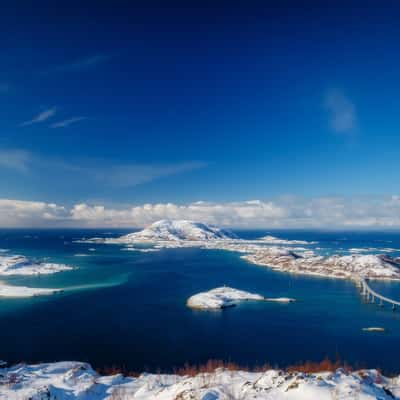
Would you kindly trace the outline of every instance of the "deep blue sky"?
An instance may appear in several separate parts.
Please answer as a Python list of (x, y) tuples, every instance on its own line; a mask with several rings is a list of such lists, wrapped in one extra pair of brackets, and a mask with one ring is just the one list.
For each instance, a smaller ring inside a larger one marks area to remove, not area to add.
[(0, 198), (51, 201), (71, 204), (79, 201), (113, 203), (224, 201), (271, 198), (284, 195), (313, 197), (324, 196), (390, 195), (398, 192), (400, 109), (400, 4), (396, 2), (335, 2), (328, 7), (326, 2), (274, 2), (260, 1), (110, 2), (16, 2), (3, 5), (0, 17), (1, 34), (0, 95)]

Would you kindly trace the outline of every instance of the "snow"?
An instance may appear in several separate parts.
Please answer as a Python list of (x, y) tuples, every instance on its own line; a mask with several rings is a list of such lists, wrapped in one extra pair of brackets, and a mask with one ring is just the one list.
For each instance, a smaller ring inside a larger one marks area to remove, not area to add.
[(392, 258), (388, 256), (369, 254), (371, 255), (357, 255), (339, 256), (335, 255), (327, 258), (325, 262), (339, 267), (359, 276), (364, 277), (374, 278), (375, 276), (391, 278), (400, 278), (400, 271), (398, 263)]
[(372, 279), (400, 280), (400, 266), (398, 260), (388, 256), (382, 255), (366, 255), (354, 254), (345, 256), (335, 255), (325, 257), (305, 254), (299, 255), (286, 249), (261, 249), (241, 257), (255, 264), (268, 266), (276, 270), (293, 273), (349, 279), (355, 279), (360, 277)]
[(367, 328), (362, 328), (363, 331), (374, 332), (383, 332), (386, 330), (382, 327), (365, 327)]
[(260, 295), (224, 286), (225, 287), (219, 287), (206, 292), (202, 292), (192, 296), (187, 300), (187, 306), (191, 308), (208, 310), (209, 309), (221, 309), (229, 307), (236, 305), (238, 301), (255, 300), (264, 300), (264, 297)]
[(265, 242), (269, 244), (277, 244), (286, 245), (284, 244), (293, 245), (302, 245), (315, 244), (318, 242), (311, 242), (300, 240), (288, 240), (279, 238), (269, 235), (262, 237), (258, 240)]
[(199, 222), (195, 222), (186, 220), (160, 220), (140, 231), (123, 236), (118, 240), (125, 243), (147, 241), (173, 241), (188, 240), (186, 241), (201, 240), (230, 239), (237, 238), (235, 234), (227, 230), (221, 229), (214, 226)]
[(334, 372), (304, 373), (270, 369), (263, 372), (232, 371), (224, 369), (218, 369), (213, 372), (203, 373), (193, 376), (186, 376), (159, 374), (143, 374), (138, 377), (125, 377), (121, 375), (101, 376), (92, 369), (89, 364), (78, 362), (59, 362), (33, 365), (20, 364), (9, 368), (0, 368), (0, 399), (15, 400), (29, 399), (36, 400), (111, 400), (115, 399), (160, 400), (300, 400), (327, 400), (336, 399), (381, 400), (398, 399), (400, 395), (400, 376), (388, 379), (375, 370), (363, 370), (350, 372), (340, 369)]
[(0, 297), (18, 298), (25, 297), (31, 297), (41, 295), (50, 295), (62, 291), (62, 289), (33, 288), (22, 286), (13, 286), (0, 283)]
[(48, 263), (42, 262), (38, 263), (31, 260), (26, 257), (17, 255), (11, 256), (4, 256), (0, 255), (0, 275), (8, 276), (9, 275), (32, 275), (47, 274), (51, 274), (63, 271), (71, 270), (73, 267), (62, 264)]
[[(61, 264), (38, 262), (33, 261), (24, 256), (16, 255), (0, 255), (0, 275), (6, 276), (21, 275), (33, 275), (52, 274), (63, 271), (71, 270), (73, 267)], [(0, 297), (29, 297), (41, 295), (50, 295), (62, 291), (62, 289), (39, 288), (22, 286), (15, 286), (9, 285), (3, 282), (0, 282)]]
[[(346, 279), (356, 279), (360, 277), (373, 279), (394, 280), (400, 280), (400, 260), (385, 255), (365, 254), (358, 248), (350, 249), (351, 255), (341, 255), (323, 256), (315, 254), (314, 249), (309, 249), (302, 247), (288, 247), (287, 245), (308, 245), (318, 243), (299, 240), (289, 240), (277, 238), (269, 235), (257, 240), (246, 240), (238, 238), (232, 232), (199, 222), (183, 220), (160, 220), (150, 225), (141, 231), (122, 236), (118, 238), (95, 238), (78, 241), (86, 243), (102, 243), (127, 245), (126, 250), (148, 252), (154, 249), (196, 247), (207, 249), (216, 249), (243, 253), (243, 258), (250, 262), (285, 272)], [(135, 243), (144, 243), (153, 245), (151, 249), (143, 250), (133, 247)], [(281, 248), (272, 244), (286, 245)]]
[(145, 253), (156, 252), (160, 251), (160, 249), (158, 248), (137, 248), (129, 246), (124, 248), (123, 248), (120, 250), (127, 251), (132, 251)]
[(280, 297), (276, 298), (267, 298), (264, 300), (272, 302), (289, 303), (297, 301), (293, 298), (283, 297)]

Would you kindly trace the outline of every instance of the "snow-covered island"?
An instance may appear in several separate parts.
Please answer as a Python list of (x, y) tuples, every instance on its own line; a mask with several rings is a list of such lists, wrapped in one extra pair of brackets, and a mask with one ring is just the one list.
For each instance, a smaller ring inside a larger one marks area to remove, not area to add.
[(280, 245), (303, 245), (316, 244), (318, 243), (314, 241), (310, 242), (301, 240), (290, 240), (278, 238), (270, 235), (268, 235), (261, 238), (257, 240), (259, 240), (269, 244)]
[(235, 306), (242, 301), (264, 301), (284, 303), (288, 303), (295, 302), (295, 299), (286, 297), (270, 298), (265, 297), (259, 294), (249, 292), (229, 287), (223, 286), (204, 292), (199, 293), (192, 296), (187, 300), (187, 306), (194, 309), (209, 310), (217, 310)]
[(0, 368), (0, 399), (15, 400), (29, 399), (70, 400), (114, 400), (118, 399), (163, 400), (284, 400), (329, 400), (334, 399), (391, 400), (400, 398), (400, 376), (389, 378), (383, 376), (376, 370), (362, 370), (351, 372), (341, 369), (331, 372), (306, 373), (302, 372), (290, 372), (270, 368), (262, 372), (251, 372), (219, 368), (212, 372), (203, 372), (193, 376), (144, 373), (137, 377), (126, 377), (120, 374), (105, 376), (100, 375), (91, 368), (89, 364), (77, 362), (59, 362), (33, 365), (20, 364), (9, 368)]
[(301, 274), (313, 275), (347, 279), (354, 279), (361, 277), (370, 279), (393, 280), (400, 280), (400, 265), (397, 260), (388, 256), (380, 255), (350, 255), (344, 256), (334, 255), (325, 257), (321, 256), (301, 256), (287, 249), (279, 248), (266, 248), (241, 257), (247, 260), (258, 265), (264, 265), (280, 271)]
[(247, 240), (239, 238), (233, 233), (227, 230), (203, 223), (184, 220), (161, 220), (150, 225), (143, 230), (116, 238), (98, 238), (86, 239), (79, 241), (86, 243), (98, 243), (117, 244), (129, 246), (136, 244), (145, 244), (151, 246), (150, 249), (197, 247), (207, 249), (217, 249), (238, 252), (243, 254), (242, 258), (250, 262), (285, 272), (346, 279), (357, 279), (361, 277), (371, 279), (400, 280), (400, 260), (381, 254), (360, 254), (323, 256), (314, 253), (314, 249), (292, 246), (297, 245), (309, 245), (317, 243), (298, 240), (289, 240), (268, 236), (254, 240)]
[(26, 257), (18, 255), (6, 256), (0, 255), (0, 275), (8, 276), (9, 275), (32, 275), (49, 274), (53, 274), (58, 272), (65, 271), (73, 269), (73, 267), (63, 264), (50, 263), (42, 262), (36, 262), (31, 260)]
[(240, 290), (223, 286), (225, 287), (220, 287), (204, 292), (199, 293), (192, 296), (187, 300), (187, 306), (191, 308), (197, 309), (210, 310), (221, 309), (234, 306), (240, 301), (255, 300), (265, 300), (265, 298), (261, 295)]
[[(18, 255), (0, 255), (0, 275), (6, 276), (23, 275), (29, 276), (32, 275), (39, 275), (52, 274), (73, 269), (73, 267), (64, 264), (60, 264), (43, 262), (36, 262), (31, 260), (26, 257)], [(49, 295), (63, 291), (62, 289), (46, 288), (40, 288), (10, 285), (0, 281), (0, 297), (16, 298), (25, 297), (30, 297), (42, 295)]]

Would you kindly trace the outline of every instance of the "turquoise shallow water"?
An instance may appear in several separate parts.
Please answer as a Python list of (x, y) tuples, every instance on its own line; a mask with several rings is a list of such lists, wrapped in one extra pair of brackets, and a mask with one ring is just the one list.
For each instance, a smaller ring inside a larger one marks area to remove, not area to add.
[[(189, 249), (168, 249), (155, 253), (121, 252), (121, 246), (73, 243), (77, 239), (99, 235), (114, 236), (124, 232), (59, 230), (41, 231), (3, 230), (0, 234), (0, 248), (8, 249), (10, 253), (74, 265), (76, 270), (40, 277), (9, 277), (0, 279), (18, 285), (67, 288), (64, 293), (30, 299), (0, 299), (0, 358), (12, 362), (24, 360), (30, 361), (81, 360), (91, 362), (94, 366), (119, 365), (136, 371), (161, 368), (167, 370), (188, 363), (200, 363), (212, 358), (230, 360), (250, 366), (267, 362), (283, 366), (303, 360), (320, 360), (326, 356), (335, 357), (337, 353), (344, 359), (357, 366), (379, 367), (388, 372), (399, 372), (400, 312), (364, 303), (353, 283), (346, 281), (290, 275), (247, 263), (235, 253), (213, 250)], [(189, 295), (224, 284), (272, 297), (289, 296), (299, 300), (294, 304), (248, 303), (220, 312), (193, 311), (184, 306)], [(272, 232), (282, 237), (318, 241), (319, 251), (327, 253), (337, 252), (344, 253), (351, 247), (400, 248), (400, 233), (304, 232)], [(385, 294), (400, 300), (400, 284), (373, 282), (372, 287)], [(383, 326), (388, 330), (384, 334), (363, 332), (362, 327)], [(255, 238), (267, 232), (237, 232), (244, 238)], [(80, 258), (75, 254), (88, 254)]]

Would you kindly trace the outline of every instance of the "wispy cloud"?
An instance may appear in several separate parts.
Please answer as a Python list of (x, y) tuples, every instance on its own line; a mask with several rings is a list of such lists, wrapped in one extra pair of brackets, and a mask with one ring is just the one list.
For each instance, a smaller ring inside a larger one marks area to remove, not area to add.
[(64, 128), (69, 126), (70, 125), (86, 119), (86, 117), (73, 117), (68, 119), (54, 123), (50, 125), (50, 128)]
[(47, 120), (56, 114), (56, 107), (52, 107), (52, 108), (45, 110), (40, 113), (34, 117), (30, 120), (24, 122), (19, 126), (27, 126), (38, 123), (43, 122)]
[(203, 168), (205, 168), (208, 164), (204, 162), (184, 162), (186, 163), (162, 164), (135, 164), (117, 165), (106, 167), (87, 167), (82, 169), (82, 172), (86, 174), (103, 185), (103, 184), (120, 188), (137, 186), (138, 185), (153, 181), (161, 178), (179, 174)]
[(110, 56), (105, 54), (96, 54), (77, 59), (66, 63), (52, 66), (43, 71), (44, 73), (61, 72), (65, 72), (82, 71), (90, 69), (96, 66), (106, 62), (110, 59)]
[[(90, 182), (96, 187), (121, 189), (133, 187), (163, 178), (188, 172), (206, 167), (209, 163), (196, 161), (190, 162), (179, 162), (171, 164), (137, 164), (133, 163), (121, 164), (116, 163), (111, 160), (97, 159), (81, 160), (44, 160), (36, 156), (36, 167), (42, 171), (41, 173), (46, 175), (46, 170), (50, 174), (58, 176), (62, 175), (64, 180), (70, 182), (69, 185), (72, 187), (80, 182)], [(35, 170), (34, 165), (31, 170)]]
[(23, 150), (15, 149), (0, 149), (0, 167), (29, 172), (30, 176), (40, 182), (47, 182), (47, 186), (53, 182), (57, 184), (61, 178), (72, 189), (78, 187), (86, 186), (88, 182), (92, 184), (93, 189), (104, 188), (124, 189), (150, 182), (159, 179), (203, 168), (209, 165), (205, 162), (198, 161), (184, 162), (179, 162), (168, 164), (149, 164), (127, 163), (123, 164), (115, 160), (90, 158), (84, 159), (67, 159), (46, 157)]
[(11, 149), (1, 150), (0, 148), (0, 168), (5, 168), (18, 171), (19, 172), (24, 172), (28, 171), (28, 165), (31, 159), (31, 154), (27, 151), (16, 149)]
[(354, 104), (341, 90), (337, 89), (332, 89), (326, 94), (324, 104), (329, 113), (330, 125), (332, 130), (338, 133), (350, 133), (354, 131), (357, 125), (357, 118), (356, 109)]

